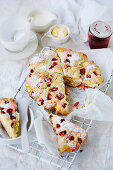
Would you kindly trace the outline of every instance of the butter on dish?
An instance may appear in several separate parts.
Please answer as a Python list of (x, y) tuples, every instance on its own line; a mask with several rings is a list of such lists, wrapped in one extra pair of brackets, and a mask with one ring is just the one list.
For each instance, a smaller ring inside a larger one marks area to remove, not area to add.
[(56, 27), (55, 25), (51, 31), (52, 36), (54, 36), (56, 38), (62, 38), (67, 36), (68, 34), (68, 30), (65, 26), (61, 25), (56, 25)]

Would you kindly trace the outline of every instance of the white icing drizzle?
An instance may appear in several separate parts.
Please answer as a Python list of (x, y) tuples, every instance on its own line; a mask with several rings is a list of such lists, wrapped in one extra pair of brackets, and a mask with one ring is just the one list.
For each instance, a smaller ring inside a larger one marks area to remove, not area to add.
[(39, 96), (42, 91), (42, 90), (38, 88), (38, 89), (35, 90), (33, 94), (32, 92), (32, 96), (35, 97)]
[[(0, 114), (0, 116), (4, 116), (9, 117), (11, 116), (7, 113), (7, 109), (11, 109), (15, 109), (15, 106), (13, 105), (14, 104), (9, 101), (10, 102), (5, 104), (4, 100), (1, 104), (0, 102), (0, 107), (5, 108), (2, 110), (6, 113), (4, 114)], [(13, 110), (12, 115), (16, 117), (17, 120), (19, 118), (19, 114), (16, 110), (16, 112)]]
[(32, 76), (30, 79), (30, 83), (32, 87), (35, 87), (40, 84), (41, 80), (42, 81), (44, 80), (41, 78), (37, 78), (37, 76)]
[(39, 68), (44, 71), (48, 70), (47, 69), (47, 65), (43, 64), (45, 65), (43, 65)]
[(42, 56), (39, 52), (39, 54), (37, 54), (32, 58), (31, 59), (29, 63), (32, 64), (37, 64), (35, 63), (39, 62), (43, 61), (43, 57), (44, 59), (43, 54)]
[(87, 62), (86, 64), (85, 62), (85, 65), (87, 68), (88, 69), (96, 68), (94, 67), (96, 66)]
[(70, 122), (67, 120), (66, 120), (61, 123), (61, 118), (55, 115), (54, 116), (54, 122), (55, 128), (57, 123), (60, 124), (60, 128), (57, 128), (58, 133), (59, 132), (65, 129), (66, 128), (68, 128), (69, 131), (73, 133), (74, 132), (78, 132), (78, 137), (84, 138), (86, 135), (86, 131), (76, 125), (76, 126), (71, 122)]
[(47, 49), (43, 52), (44, 55), (51, 56), (52, 55), (53, 56), (57, 56), (57, 55), (53, 50)]
[(11, 106), (13, 105), (10, 103), (10, 102), (6, 104), (3, 102), (4, 103), (0, 103), (0, 107), (2, 107), (6, 109), (6, 110), (10, 108), (15, 108)]
[(81, 57), (77, 54), (70, 54), (73, 55), (69, 57), (65, 57), (70, 60), (70, 61), (69, 65), (73, 66), (74, 62), (81, 59)]
[(91, 64), (87, 66), (87, 69), (90, 69), (95, 68), (95, 65), (91, 65)]

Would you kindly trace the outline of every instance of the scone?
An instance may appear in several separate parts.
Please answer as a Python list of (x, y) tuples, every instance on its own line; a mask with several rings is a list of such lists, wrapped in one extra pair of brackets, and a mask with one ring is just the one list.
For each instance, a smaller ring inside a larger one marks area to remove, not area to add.
[(89, 87), (94, 88), (101, 84), (102, 84), (103, 80), (101, 71), (99, 67), (93, 62), (95, 61), (87, 61), (88, 59), (86, 55), (80, 52), (75, 52), (69, 49), (63, 48), (58, 48), (54, 50), (57, 53), (61, 60), (61, 64), (63, 71), (64, 75), (64, 79), (67, 86), (68, 85), (74, 87), (76, 87), (82, 84), (86, 87)]
[(58, 146), (58, 150), (59, 150), (61, 154), (66, 151), (71, 152), (72, 152), (79, 149), (80, 146), (84, 144), (84, 143), (88, 137), (88, 133), (83, 129), (69, 121), (62, 118), (56, 115), (50, 114), (50, 121), (53, 127), (53, 129), (57, 137)]
[(63, 70), (65, 83), (70, 86), (75, 87), (79, 86), (81, 83), (80, 74), (80, 70), (79, 65), (83, 63), (88, 60), (86, 55), (80, 52), (76, 52), (71, 50), (72, 49), (60, 48), (56, 48), (54, 51), (57, 53), (61, 60), (61, 65)]
[(85, 63), (81, 64), (80, 68), (80, 72), (81, 76), (82, 84), (84, 84), (84, 86), (94, 88), (103, 83), (102, 73), (99, 67), (100, 66), (98, 66), (93, 62), (95, 61), (86, 61), (88, 62), (83, 62)]
[(40, 72), (48, 72), (52, 74), (53, 73), (63, 74), (62, 68), (61, 67), (61, 63), (60, 59), (57, 55), (53, 50), (46, 50), (42, 53), (39, 53), (29, 61), (29, 66), (28, 68), (30, 73), (33, 73), (34, 71), (37, 72), (35, 71)]
[(18, 136), (19, 128), (20, 120), (20, 116), (18, 112), (17, 111), (17, 105), (15, 101), (11, 98), (5, 98), (1, 97), (0, 100), (0, 121), (2, 125), (6, 131), (10, 138), (16, 138)]
[[(33, 58), (31, 59), (29, 63), (29, 74), (27, 77), (25, 82), (28, 94), (36, 101), (38, 105), (43, 105), (45, 109), (51, 110), (55, 108), (56, 114), (60, 113), (63, 115), (69, 114), (68, 113), (68, 109), (69, 105), (67, 99), (67, 97), (65, 93), (65, 86), (64, 82), (62, 69), (60, 63), (60, 58), (58, 57), (57, 56), (55, 52), (52, 52), (52, 50), (47, 50), (43, 52), (45, 53), (41, 53), (37, 56), (38, 58), (39, 59)], [(46, 53), (46, 57), (45, 55)]]

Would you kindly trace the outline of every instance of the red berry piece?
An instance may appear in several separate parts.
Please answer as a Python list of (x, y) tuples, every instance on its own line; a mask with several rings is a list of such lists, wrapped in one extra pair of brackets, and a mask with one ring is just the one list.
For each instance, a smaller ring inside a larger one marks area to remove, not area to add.
[(7, 109), (7, 113), (10, 114), (12, 114), (13, 111), (12, 108), (8, 108), (10, 109)]
[(54, 133), (56, 133), (56, 129), (54, 127), (53, 129)]
[(44, 81), (48, 83), (52, 82), (51, 81), (51, 78), (44, 78)]
[(65, 108), (66, 108), (67, 104), (68, 103), (62, 103), (62, 107)]
[(79, 103), (80, 102), (76, 102), (74, 105), (74, 108), (75, 106), (77, 110), (78, 109)]
[(51, 66), (48, 68), (51, 69), (58, 64), (56, 63), (58, 62), (53, 62)]
[(81, 75), (85, 74), (85, 70), (86, 72), (85, 68), (81, 68), (83, 69), (80, 69), (80, 73)]
[(70, 67), (71, 67), (71, 66), (67, 64), (63, 67), (66, 69)]
[(0, 107), (0, 110), (4, 110), (4, 108), (2, 107)]
[(58, 88), (56, 87), (52, 87), (51, 90), (53, 92), (58, 90)]
[(11, 120), (16, 119), (16, 117), (12, 115), (10, 116)]
[(5, 101), (5, 104), (9, 103), (9, 101)]
[(14, 122), (12, 122), (11, 125), (12, 128), (14, 128)]
[(35, 71), (32, 69), (29, 71), (32, 73)]
[(82, 83), (81, 82), (80, 87), (82, 87), (83, 90), (85, 90), (85, 85), (86, 84)]
[(91, 75), (89, 74), (85, 77), (90, 78), (91, 78)]
[(59, 132), (59, 134), (60, 136), (64, 136), (66, 134), (66, 130)]
[(83, 152), (83, 149), (81, 149), (80, 152)]
[(60, 124), (56, 124), (56, 128), (60, 128)]
[(51, 85), (52, 84), (48, 84), (47, 87), (50, 87)]
[(48, 94), (47, 99), (47, 100), (51, 100), (52, 99), (52, 95), (50, 94)]
[(29, 74), (29, 77), (31, 77), (31, 74)]
[(70, 136), (69, 139), (70, 140), (74, 140), (74, 136)]
[(33, 90), (31, 93), (31, 98), (34, 92)]
[(1, 114), (5, 114), (5, 113), (2, 109)]
[(40, 97), (39, 101), (41, 104), (42, 106), (44, 104), (44, 100), (41, 98)]
[(67, 57), (72, 57), (72, 55), (71, 54), (67, 54)]
[(61, 124), (64, 120), (65, 122), (65, 119), (61, 119)]
[(54, 76), (52, 75), (50, 75), (53, 80)]
[(65, 63), (69, 62), (70, 64), (70, 60), (68, 59), (67, 59), (63, 62)]
[(62, 93), (59, 93), (57, 96), (58, 99), (61, 100), (65, 97), (64, 96)]
[(54, 115), (50, 115), (49, 118), (51, 119), (53, 116)]
[(78, 142), (81, 144), (82, 143), (82, 139), (80, 138), (78, 138)]
[(94, 71), (93, 73), (97, 76), (97, 73)]
[(55, 58), (52, 58), (52, 61), (57, 61), (59, 59)]

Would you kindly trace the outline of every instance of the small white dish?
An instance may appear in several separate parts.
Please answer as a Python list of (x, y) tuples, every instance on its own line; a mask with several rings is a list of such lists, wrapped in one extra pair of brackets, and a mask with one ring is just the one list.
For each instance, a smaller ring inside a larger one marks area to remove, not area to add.
[(33, 40), (31, 41), (30, 39), (30, 43), (29, 41), (27, 45), (22, 51), (14, 52), (10, 51), (4, 48), (4, 47), (1, 43), (0, 46), (0, 57), (1, 59), (14, 60), (18, 60), (26, 58), (32, 55), (37, 48), (38, 46), (38, 40), (36, 34), (34, 32), (30, 32), (30, 36)]
[(39, 9), (32, 11), (31, 12), (28, 16), (28, 21), (30, 22), (31, 26), (31, 28), (37, 32), (43, 32), (47, 30), (47, 28), (48, 28), (56, 21), (57, 17), (56, 15), (48, 11), (44, 10), (37, 10)]
[[(0, 136), (0, 144), (10, 144), (17, 143), (21, 142), (21, 136), (20, 136), (16, 138), (12, 138), (14, 139), (9, 138), (9, 137), (5, 131), (4, 129), (5, 135), (7, 137), (3, 138), (4, 137)], [(34, 116), (33, 112), (29, 107), (28, 118), (28, 124), (27, 122), (28, 132), (29, 132), (33, 126), (34, 122)], [(20, 115), (21, 117), (21, 114)]]
[(28, 44), (30, 36), (30, 25), (27, 19), (28, 18), (26, 18), (22, 16), (11, 16), (9, 17), (3, 21), (3, 22), (0, 27), (0, 43), (7, 49), (11, 51), (17, 51), (21, 50)]
[[(70, 31), (68, 27), (65, 25), (60, 24), (52, 26), (49, 30), (42, 38), (42, 41), (44, 37), (50, 37), (54, 42), (59, 44), (64, 43), (69, 39), (70, 35)], [(56, 37), (52, 35), (52, 31), (54, 27), (56, 27), (57, 26), (61, 26), (66, 28), (68, 33), (67, 36), (60, 38), (56, 38)]]

